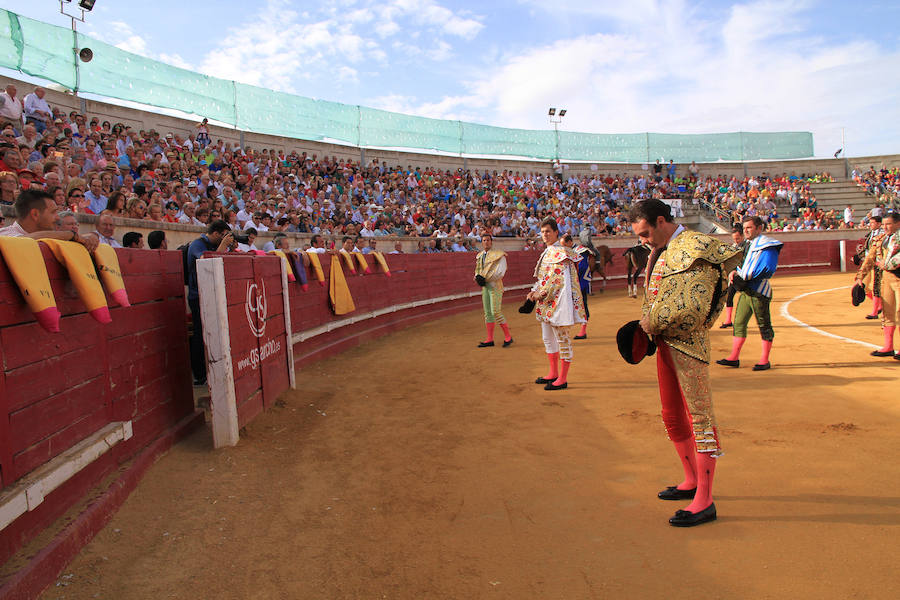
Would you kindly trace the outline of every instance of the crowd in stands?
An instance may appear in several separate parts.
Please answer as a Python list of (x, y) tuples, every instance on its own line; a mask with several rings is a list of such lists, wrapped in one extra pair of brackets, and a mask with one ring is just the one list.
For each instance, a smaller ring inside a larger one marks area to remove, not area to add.
[(851, 175), (854, 182), (868, 193), (875, 197), (881, 205), (893, 209), (900, 205), (900, 167), (887, 168), (883, 163), (878, 171), (872, 165), (866, 170), (858, 166), (854, 167)]
[[(197, 133), (185, 136), (135, 128), (47, 106), (40, 87), (20, 101), (12, 85), (0, 97), (0, 204), (11, 204), (21, 188), (40, 187), (52, 193), (63, 219), (78, 213), (99, 214), (143, 220), (204, 226), (218, 219), (255, 235), (267, 231), (322, 234), (332, 247), (345, 235), (376, 239), (403, 236), (420, 237), (419, 252), (472, 251), (483, 232), (502, 237), (536, 238), (541, 220), (551, 215), (558, 221), (561, 234), (589, 231), (594, 235), (631, 235), (625, 215), (632, 201), (648, 198), (692, 197), (738, 220), (744, 215), (761, 215), (776, 230), (837, 228), (845, 225), (843, 218), (819, 210), (808, 183), (830, 179), (827, 175), (729, 178), (702, 176), (694, 162), (679, 174), (675, 164), (653, 164), (638, 176), (602, 175), (568, 175), (560, 168), (555, 173), (459, 170), (392, 166), (374, 161), (367, 164), (304, 153), (238, 147), (222, 140), (210, 141), (206, 121), (197, 125)], [(17, 102), (22, 110), (18, 119), (9, 107)]]

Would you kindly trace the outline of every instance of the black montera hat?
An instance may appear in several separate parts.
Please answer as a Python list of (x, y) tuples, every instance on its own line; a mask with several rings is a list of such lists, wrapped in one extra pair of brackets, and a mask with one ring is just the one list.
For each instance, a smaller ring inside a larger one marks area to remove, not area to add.
[(624, 360), (630, 364), (638, 364), (644, 357), (653, 355), (656, 350), (656, 345), (650, 337), (643, 330), (640, 326), (639, 321), (635, 320), (622, 326), (618, 331), (616, 335), (617, 346), (620, 353)]
[(534, 300), (526, 300), (520, 308), (519, 306), (518, 312), (525, 314), (530, 314), (534, 309), (536, 304)]
[(862, 285), (857, 283), (852, 287), (851, 292), (851, 297), (853, 306), (858, 306), (864, 302), (866, 297), (865, 287)]

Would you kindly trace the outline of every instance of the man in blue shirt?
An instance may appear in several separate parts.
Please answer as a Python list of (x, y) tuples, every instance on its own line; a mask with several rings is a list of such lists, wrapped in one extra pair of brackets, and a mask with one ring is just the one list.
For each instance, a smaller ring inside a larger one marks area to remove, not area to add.
[(203, 339), (203, 328), (200, 311), (196, 262), (206, 252), (227, 252), (233, 249), (236, 243), (229, 226), (224, 220), (216, 220), (207, 227), (207, 233), (191, 242), (187, 249), (186, 260), (188, 295), (188, 303), (192, 317), (193, 333), (190, 342), (191, 365), (195, 385), (206, 385), (206, 373), (205, 350)]
[(770, 314), (770, 304), (772, 296), (772, 288), (769, 280), (777, 269), (778, 259), (783, 243), (763, 235), (763, 220), (757, 216), (746, 216), (742, 224), (745, 239), (749, 241), (744, 260), (741, 266), (729, 275), (729, 281), (741, 294), (735, 309), (734, 320), (733, 346), (731, 354), (726, 358), (718, 360), (717, 364), (732, 367), (739, 367), (739, 357), (741, 349), (747, 337), (747, 327), (751, 314), (755, 316), (762, 339), (762, 354), (758, 363), (753, 366), (754, 371), (770, 370), (769, 356), (774, 337)]

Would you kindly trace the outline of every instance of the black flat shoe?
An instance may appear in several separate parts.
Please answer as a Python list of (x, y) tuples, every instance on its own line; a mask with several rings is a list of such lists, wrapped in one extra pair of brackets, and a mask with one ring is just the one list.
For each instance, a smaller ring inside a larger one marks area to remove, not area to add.
[(740, 360), (731, 360), (724, 358), (716, 361), (716, 363), (720, 365), (736, 368), (740, 367)]
[(769, 362), (768, 362), (764, 364), (755, 364), (752, 368), (753, 371), (761, 371), (768, 370), (772, 367), (771, 366)]
[(866, 315), (866, 317), (864, 317), (868, 320), (872, 320), (879, 319), (879, 315)]
[(718, 328), (722, 329), (726, 329), (733, 328), (733, 323), (724, 323)]
[(511, 338), (510, 340), (506, 341), (503, 342), (502, 347), (507, 347), (512, 344), (514, 340)]
[(586, 334), (584, 335), (578, 335), (574, 336), (574, 339), (579, 340), (587, 339), (587, 335)]
[(489, 347), (494, 347), (495, 345), (493, 341), (489, 341), (491, 342), (482, 342), (478, 344), (479, 349), (480, 348)]
[(696, 492), (696, 488), (685, 490), (678, 489), (677, 486), (669, 486), (658, 493), (658, 498), (664, 500), (680, 500), (693, 499)]
[(549, 382), (545, 385), (544, 389), (549, 391), (556, 390), (566, 389), (567, 387), (567, 382), (564, 383), (560, 385), (555, 385), (551, 382)]
[(896, 360), (900, 361), (900, 354), (895, 354), (893, 358)]
[(556, 379), (556, 378), (547, 379), (547, 378), (540, 377), (535, 380), (534, 384), (544, 385), (550, 383)]
[(692, 527), (704, 523), (717, 520), (716, 508), (713, 502), (709, 507), (696, 513), (683, 510), (678, 510), (673, 517), (669, 519), (669, 523), (673, 526), (680, 527)]
[(893, 350), (889, 351), (884, 351), (876, 350), (871, 352), (871, 356), (878, 357), (891, 357), (895, 356), (895, 354)]

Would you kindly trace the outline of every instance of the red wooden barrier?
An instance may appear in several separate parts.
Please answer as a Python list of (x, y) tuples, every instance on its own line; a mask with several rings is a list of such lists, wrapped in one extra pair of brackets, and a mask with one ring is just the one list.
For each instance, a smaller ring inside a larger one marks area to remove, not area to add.
[(0, 459), (0, 486), (5, 488), (115, 420), (132, 422), (133, 438), (115, 444), (112, 449), (44, 498), (43, 502), (0, 531), (0, 563), (6, 560), (20, 547), (69, 508), (118, 465), (136, 455), (164, 431), (194, 411), (189, 367), (181, 257), (179, 252), (116, 250), (132, 307), (111, 307), (112, 324), (102, 325), (90, 318), (64, 271), (46, 247), (42, 247), (53, 291), (62, 314), (59, 334), (46, 333), (33, 319), (4, 263), (0, 262)]

